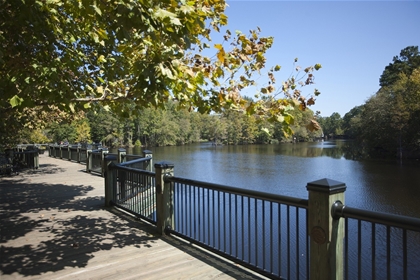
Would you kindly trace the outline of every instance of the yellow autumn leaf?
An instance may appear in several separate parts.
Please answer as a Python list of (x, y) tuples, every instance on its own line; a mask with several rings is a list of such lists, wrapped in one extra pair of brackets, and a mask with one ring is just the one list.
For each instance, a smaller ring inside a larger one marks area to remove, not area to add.
[(220, 44), (215, 44), (214, 47), (219, 50), (222, 50), (223, 48), (224, 47)]
[(223, 48), (217, 53), (217, 57), (219, 61), (223, 64), (225, 60), (225, 50), (224, 52)]

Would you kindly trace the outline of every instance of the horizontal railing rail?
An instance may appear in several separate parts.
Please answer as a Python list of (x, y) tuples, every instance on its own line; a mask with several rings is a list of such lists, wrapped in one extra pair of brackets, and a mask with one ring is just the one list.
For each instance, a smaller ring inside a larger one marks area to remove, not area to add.
[(332, 209), (332, 214), (334, 218), (341, 218), (339, 217), (358, 219), (369, 222), (382, 224), (388, 226), (397, 227), (402, 228), (408, 230), (416, 231), (420, 232), (420, 219), (418, 218), (411, 217), (380, 212), (371, 211), (347, 206), (338, 201), (333, 204)]
[(138, 158), (132, 159), (134, 160), (127, 161), (120, 163), (120, 166), (125, 166), (133, 168), (141, 169), (142, 170), (146, 170), (148, 166), (150, 166), (152, 159), (153, 158), (136, 157)]

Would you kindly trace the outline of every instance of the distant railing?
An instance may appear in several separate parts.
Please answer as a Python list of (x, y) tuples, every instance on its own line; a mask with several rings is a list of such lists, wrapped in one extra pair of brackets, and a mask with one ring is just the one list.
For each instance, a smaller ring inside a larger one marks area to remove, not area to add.
[(20, 147), (13, 149), (6, 150), (5, 153), (1, 154), (0, 157), (4, 163), (5, 167), (1, 166), (0, 168), (4, 169), (5, 168), (9, 170), (0, 170), (0, 174), (10, 174), (18, 172), (23, 169), (29, 169), (27, 168), (35, 169), (39, 169), (39, 151), (40, 151), (37, 147), (33, 146), (27, 146), (23, 147)]
[(152, 152), (148, 150), (143, 150), (143, 156), (139, 155), (127, 155), (125, 149), (119, 149), (117, 153), (112, 154), (108, 152), (108, 149), (97, 145), (90, 145), (84, 146), (80, 145), (48, 145), (47, 148), (49, 152), (49, 156), (76, 162), (86, 164), (86, 172), (93, 173), (103, 176), (107, 165), (111, 162), (122, 163), (132, 159), (136, 159), (139, 161), (130, 161), (130, 167), (147, 170), (152, 170)]

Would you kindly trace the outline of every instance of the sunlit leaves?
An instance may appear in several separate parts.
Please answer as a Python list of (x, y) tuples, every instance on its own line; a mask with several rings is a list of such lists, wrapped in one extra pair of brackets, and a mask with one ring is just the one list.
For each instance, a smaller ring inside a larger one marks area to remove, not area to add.
[[(82, 1), (38, 1), (33, 5), (28, 5), (22, 0), (15, 0), (7, 3), (0, 16), (4, 21), (0, 35), (3, 55), (0, 70), (0, 82), (5, 89), (1, 96), (1, 109), (21, 109), (26, 107), (56, 105), (60, 110), (73, 112), (103, 106), (127, 116), (128, 108), (162, 107), (169, 100), (176, 100), (179, 108), (192, 108), (202, 112), (219, 112), (231, 108), (247, 114), (258, 114), (261, 118), (288, 123), (283, 107), (295, 99), (305, 105), (312, 105), (315, 99), (297, 99), (302, 96), (297, 85), (306, 86), (314, 83), (313, 71), (321, 68), (319, 64), (305, 69), (300, 80), (295, 74), (283, 83), (277, 83), (275, 75), (282, 68), (277, 64), (265, 75), (267, 65), (266, 52), (273, 46), (274, 38), (260, 36), (261, 29), (251, 30), (247, 33), (226, 31), (221, 42), (212, 42), (210, 35), (228, 23), (224, 13), (227, 3), (223, 0), (201, 1), (156, 0), (148, 1), (133, 1), (96, 0), (87, 5)], [(261, 89), (255, 102), (247, 102), (241, 94), (252, 86)], [(262, 100), (270, 95), (274, 101)], [(265, 81), (261, 83), (261, 75)]]
[(15, 107), (21, 105), (23, 101), (24, 100), (16, 95), (14, 96), (10, 99), (10, 103), (12, 107)]

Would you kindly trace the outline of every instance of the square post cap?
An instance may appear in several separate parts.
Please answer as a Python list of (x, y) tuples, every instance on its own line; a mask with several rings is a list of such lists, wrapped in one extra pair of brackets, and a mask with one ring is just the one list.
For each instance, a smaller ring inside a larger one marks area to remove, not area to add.
[(160, 161), (162, 162), (155, 163), (154, 166), (155, 168), (159, 168), (164, 169), (174, 168), (174, 164), (170, 162), (166, 161)]
[(313, 191), (326, 193), (331, 194), (340, 193), (345, 191), (347, 187), (346, 187), (345, 183), (330, 179), (326, 178), (307, 183), (307, 190), (309, 191)]

